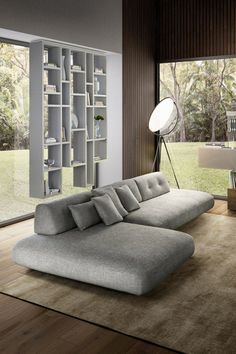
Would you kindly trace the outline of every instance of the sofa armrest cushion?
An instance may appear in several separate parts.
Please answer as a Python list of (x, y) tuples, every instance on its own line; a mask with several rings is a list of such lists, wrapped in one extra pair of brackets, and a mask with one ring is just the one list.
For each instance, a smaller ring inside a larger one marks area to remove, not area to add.
[(136, 210), (140, 208), (140, 205), (136, 198), (127, 185), (124, 185), (124, 186), (116, 188), (116, 192), (121, 202), (125, 209), (129, 212)]
[(123, 218), (117, 209), (111, 198), (108, 194), (104, 194), (104, 195), (98, 197), (92, 198), (92, 202), (93, 202), (98, 213), (100, 217), (103, 221), (105, 225), (111, 225), (115, 223), (120, 222), (124, 219)]
[(82, 192), (84, 193), (77, 194), (57, 200), (51, 202), (39, 204), (36, 207), (34, 225), (34, 229), (35, 233), (43, 235), (51, 236), (65, 232), (74, 228), (76, 228), (76, 225), (68, 206), (83, 203), (90, 201), (91, 197), (91, 192)]
[(81, 230), (82, 231), (88, 228), (101, 222), (101, 219), (98, 214), (93, 202), (91, 201), (88, 202), (75, 205), (70, 205), (69, 208), (72, 214), (74, 220), (80, 231)]
[(136, 177), (135, 176), (135, 180), (139, 189), (143, 201), (156, 197), (169, 192), (170, 188), (168, 183), (163, 173), (159, 172), (155, 172)]

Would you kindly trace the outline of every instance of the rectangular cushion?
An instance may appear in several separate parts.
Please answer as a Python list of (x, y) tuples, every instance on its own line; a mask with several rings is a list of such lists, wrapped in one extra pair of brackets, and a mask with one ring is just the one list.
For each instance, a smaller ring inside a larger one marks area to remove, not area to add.
[(154, 172), (152, 173), (151, 173), (136, 177), (134, 179), (139, 189), (140, 193), (142, 197), (142, 201), (144, 201), (152, 198), (157, 197), (170, 191), (169, 185), (163, 173), (159, 172)]
[(110, 186), (114, 188), (120, 187), (124, 185), (127, 185), (130, 189), (138, 201), (139, 202), (143, 201), (142, 200), (142, 197), (136, 183), (134, 179), (127, 179), (125, 180), (120, 181), (113, 183), (113, 184), (102, 187), (99, 187), (99, 189), (105, 188)]
[(36, 206), (34, 227), (35, 233), (41, 234), (49, 236), (58, 234), (67, 231), (76, 227), (74, 220), (68, 206), (82, 203), (90, 201), (91, 197), (91, 192), (82, 192), (84, 193), (77, 194), (47, 203), (43, 203)]

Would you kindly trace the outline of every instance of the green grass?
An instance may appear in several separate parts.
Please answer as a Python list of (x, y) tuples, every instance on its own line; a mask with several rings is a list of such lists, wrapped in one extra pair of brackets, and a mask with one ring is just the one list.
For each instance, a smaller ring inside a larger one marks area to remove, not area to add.
[[(226, 195), (227, 188), (229, 183), (228, 171), (224, 170), (221, 170), (201, 168), (198, 167), (198, 148), (205, 145), (205, 143), (191, 143), (168, 143), (167, 145), (174, 167), (180, 186), (179, 188), (192, 189), (209, 192), (216, 195)], [(176, 186), (169, 162), (168, 161), (166, 153), (162, 147), (162, 158), (161, 169), (166, 175), (168, 179), (170, 184), (174, 187)]]
[[(9, 219), (29, 213), (33, 212), (37, 204), (45, 200), (43, 199), (29, 198), (29, 150), (16, 150), (14, 151), (0, 151), (0, 191), (1, 195), (0, 202), (0, 222)], [(64, 196), (83, 191), (86, 189), (73, 187), (73, 168), (63, 168), (63, 195), (47, 199), (47, 201), (63, 197)]]
[[(1, 194), (0, 203), (0, 221), (2, 221), (22, 215), (33, 212), (36, 205), (43, 201), (40, 199), (29, 198), (29, 151), (25, 150), (18, 150), (14, 151), (0, 151), (0, 190)], [(228, 171), (204, 169), (198, 167), (197, 156), (198, 147), (204, 145), (204, 143), (168, 143), (168, 147), (172, 158), (175, 169), (181, 188), (201, 190), (206, 191), (218, 195), (225, 195), (228, 185)], [(73, 181), (73, 168), (63, 168), (63, 196), (80, 192), (85, 189), (72, 187)], [(171, 185), (175, 187), (175, 182), (165, 152), (163, 148), (161, 169), (166, 175)], [(51, 200), (59, 197), (49, 198)]]

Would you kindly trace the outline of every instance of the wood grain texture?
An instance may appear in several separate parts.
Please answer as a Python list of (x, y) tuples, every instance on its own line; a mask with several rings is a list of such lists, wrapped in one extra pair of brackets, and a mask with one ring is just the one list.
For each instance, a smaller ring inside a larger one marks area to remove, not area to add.
[(160, 0), (157, 20), (159, 25), (159, 36), (157, 36), (158, 50), (157, 59), (161, 62), (179, 60), (185, 59), (236, 55), (236, 43), (235, 39), (236, 33), (236, 0)]
[(151, 172), (152, 163), (154, 156), (155, 142), (154, 137), (148, 129), (148, 123), (150, 115), (156, 104), (156, 6), (157, 2), (154, 0), (140, 1), (142, 0), (124, 0), (123, 3), (123, 178), (129, 178), (146, 173)]

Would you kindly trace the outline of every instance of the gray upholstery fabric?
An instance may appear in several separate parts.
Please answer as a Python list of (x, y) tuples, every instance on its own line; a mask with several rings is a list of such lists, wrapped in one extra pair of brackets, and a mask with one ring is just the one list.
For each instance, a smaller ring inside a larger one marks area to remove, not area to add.
[(34, 229), (36, 233), (47, 235), (55, 235), (66, 231), (76, 227), (74, 220), (68, 206), (71, 205), (83, 203), (89, 201), (91, 197), (91, 192), (86, 192), (77, 194), (54, 201), (37, 205), (36, 207)]
[(110, 187), (103, 187), (92, 190), (92, 196), (97, 197), (97, 196), (101, 196), (105, 194), (108, 194), (112, 200), (116, 208), (121, 215), (123, 217), (127, 215), (128, 215), (128, 213), (121, 203), (119, 198), (114, 189), (112, 186), (108, 186)]
[(194, 219), (214, 206), (214, 197), (208, 193), (190, 190), (173, 189), (168, 193), (164, 194), (156, 198), (151, 199), (141, 203), (141, 208), (129, 214), (124, 220), (125, 221), (131, 223), (146, 225), (171, 229), (175, 229)]
[(166, 180), (164, 175), (160, 172), (154, 172), (148, 174), (137, 177), (134, 178), (138, 186), (143, 201), (156, 197), (157, 197), (170, 191), (170, 189), (167, 181)]
[(124, 185), (127, 185), (131, 190), (134, 195), (138, 201), (139, 202), (143, 201), (142, 200), (142, 197), (139, 190), (137, 185), (134, 179), (128, 179), (120, 181), (113, 183), (113, 184), (98, 188), (100, 189), (104, 188), (111, 187), (115, 188), (120, 187)]
[(121, 223), (106, 227), (102, 224), (96, 225), (82, 232), (75, 229), (56, 236), (47, 237), (39, 235), (34, 235), (19, 241), (13, 250), (13, 259), (19, 264), (36, 270), (101, 286), (138, 295), (148, 292), (152, 289), (189, 258), (194, 253), (194, 244), (191, 236), (181, 232), (125, 223)]
[(105, 225), (111, 225), (115, 223), (120, 222), (124, 219), (123, 218), (117, 209), (113, 202), (111, 198), (108, 194), (104, 194), (104, 195), (97, 197), (92, 198), (92, 202), (93, 202), (98, 213)]
[(118, 196), (122, 204), (127, 211), (130, 212), (132, 211), (140, 208), (140, 205), (136, 198), (130, 189), (127, 185), (123, 185), (123, 186), (116, 188), (115, 189)]
[(98, 214), (93, 202), (91, 201), (88, 202), (75, 205), (70, 205), (69, 208), (72, 214), (74, 220), (76, 224), (81, 231), (86, 229), (101, 222), (101, 219)]

